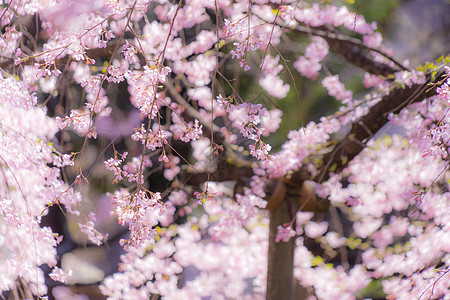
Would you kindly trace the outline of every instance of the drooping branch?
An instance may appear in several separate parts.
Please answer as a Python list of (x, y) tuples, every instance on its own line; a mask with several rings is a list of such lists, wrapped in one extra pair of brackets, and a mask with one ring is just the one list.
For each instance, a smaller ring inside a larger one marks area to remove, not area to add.
[[(105, 58), (109, 57), (113, 54), (115, 49), (125, 44), (124, 42), (119, 43), (115, 41), (111, 41), (105, 48), (94, 48), (85, 50), (85, 55), (90, 58), (95, 59)], [(0, 63), (0, 69), (7, 69), (13, 67), (15, 64), (14, 59), (8, 58), (1, 62)], [(66, 65), (67, 61), (73, 58), (69, 55), (65, 55), (64, 57), (58, 58), (54, 61), (56, 65)], [(31, 58), (21, 63), (21, 65), (32, 65), (36, 62), (34, 57), (29, 57)]]
[(180, 105), (186, 110), (189, 115), (197, 119), (205, 128), (205, 129), (210, 128), (213, 132), (215, 134), (219, 136), (220, 143), (222, 143), (224, 147), (225, 153), (227, 158), (240, 165), (248, 166), (250, 164), (244, 160), (240, 157), (232, 150), (232, 146), (226, 139), (221, 132), (219, 127), (215, 124), (207, 121), (203, 116), (184, 99), (176, 89), (174, 85), (169, 81), (165, 81), (164, 85), (172, 98)]

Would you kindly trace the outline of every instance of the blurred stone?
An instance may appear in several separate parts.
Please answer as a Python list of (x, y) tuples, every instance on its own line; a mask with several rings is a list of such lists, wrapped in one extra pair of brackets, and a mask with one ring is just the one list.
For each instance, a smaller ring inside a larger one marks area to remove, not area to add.
[(103, 280), (105, 276), (105, 272), (95, 265), (94, 262), (98, 263), (100, 261), (105, 259), (106, 255), (105, 251), (100, 248), (89, 248), (85, 249), (77, 249), (72, 252), (63, 255), (61, 262), (62, 268), (66, 271), (73, 270), (73, 275), (68, 277), (68, 285), (81, 284), (91, 284), (99, 282)]

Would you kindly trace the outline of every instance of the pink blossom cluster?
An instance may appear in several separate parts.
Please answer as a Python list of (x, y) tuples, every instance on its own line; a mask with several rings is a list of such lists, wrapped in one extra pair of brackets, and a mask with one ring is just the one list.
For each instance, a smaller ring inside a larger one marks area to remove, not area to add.
[(447, 158), (448, 154), (448, 145), (450, 141), (450, 135), (449, 137), (450, 129), (449, 124), (441, 122), (437, 123), (439, 124), (433, 125), (430, 129), (425, 132), (424, 138), (428, 139), (432, 143), (429, 149), (423, 151), (423, 156), (425, 157), (430, 155), (434, 157), (442, 157), (443, 159)]
[(400, 85), (404, 87), (406, 87), (404, 86), (410, 87), (414, 84), (423, 84), (425, 81), (425, 77), (423, 72), (419, 71), (411, 71), (413, 72), (405, 71), (401, 71), (396, 73), (395, 74), (395, 81)]
[(50, 278), (54, 280), (54, 281), (58, 281), (63, 283), (67, 283), (67, 276), (71, 276), (73, 272), (71, 271), (70, 271), (66, 273), (63, 269), (56, 267), (55, 266), (50, 274), (49, 273)]
[(216, 61), (213, 55), (198, 54), (193, 60), (187, 61), (176, 61), (174, 64), (174, 70), (178, 73), (185, 73), (189, 81), (195, 86), (205, 86), (209, 84), (211, 80), (210, 74), (216, 67)]
[(249, 146), (250, 150), (250, 154), (260, 160), (273, 160), (274, 158), (269, 153), (272, 147), (261, 140), (261, 136), (265, 131), (263, 127), (256, 126), (261, 123), (263, 117), (267, 112), (265, 108), (263, 108), (261, 104), (252, 104), (247, 102), (237, 105), (230, 105), (229, 101), (224, 99), (220, 95), (218, 101), (224, 105), (229, 113), (230, 118), (233, 122), (233, 126), (239, 129), (240, 133), (245, 137), (255, 142)]
[(106, 278), (101, 288), (102, 292), (111, 299), (146, 299), (154, 294), (173, 299), (211, 297), (264, 299), (267, 257), (261, 254), (267, 251), (267, 224), (265, 220), (260, 221), (256, 218), (241, 224), (224, 223), (220, 226), (228, 226), (229, 234), (221, 236), (219, 243), (213, 241), (208, 237), (215, 232), (214, 228), (218, 226), (213, 220), (222, 215), (229, 215), (228, 210), (235, 211), (239, 204), (228, 199), (224, 201), (209, 201), (204, 203), (204, 207), (207, 213), (198, 217), (191, 218), (187, 223), (180, 225), (172, 225), (167, 228), (159, 228), (156, 235), (159, 241), (149, 250), (145, 251), (145, 243), (141, 248), (130, 251), (122, 257), (122, 262), (120, 272)]
[(89, 220), (84, 224), (78, 223), (81, 232), (85, 233), (89, 240), (94, 244), (98, 246), (100, 246), (103, 242), (107, 240), (108, 236), (108, 234), (104, 235), (99, 232), (95, 229), (95, 223), (96, 219), (95, 215), (92, 211), (88, 216)]
[(49, 206), (58, 204), (68, 212), (74, 214), (78, 214), (76, 206), (81, 200), (81, 195), (66, 184), (60, 179), (61, 171), (58, 167), (71, 164), (70, 156), (60, 154), (52, 145), (52, 139), (58, 130), (56, 122), (47, 116), (45, 108), (37, 107), (35, 96), (29, 94), (23, 84), (10, 77), (6, 77), (2, 75), (0, 79), (1, 90), (0, 95), (0, 145), (0, 166), (2, 177), (0, 188), (0, 245), (3, 254), (0, 263), (0, 291), (5, 291), (13, 289), (18, 278), (29, 284), (32, 291), (35, 295), (45, 295), (47, 291), (44, 276), (40, 266), (44, 264), (53, 267), (57, 264), (56, 247), (61, 242), (63, 237), (55, 233), (48, 227), (41, 226), (42, 217), (47, 215)]
[(207, 191), (201, 193), (197, 191), (193, 194), (197, 200), (198, 205), (199, 204), (203, 204), (207, 202), (208, 201), (213, 201), (214, 199), (213, 197), (214, 193), (211, 193)]
[[(236, 198), (237, 205), (228, 205), (217, 212), (217, 203), (209, 201), (204, 204), (205, 210), (210, 214), (215, 214), (218, 222), (211, 224), (211, 225), (208, 231), (213, 241), (221, 241), (224, 239), (228, 238), (239, 228), (249, 223), (253, 223), (260, 215), (259, 208), (264, 208), (267, 204), (262, 198), (254, 194), (254, 189), (250, 189), (246, 188), (243, 196), (237, 193)], [(222, 199), (227, 198), (226, 194), (221, 197)], [(223, 189), (221, 185), (216, 186)], [(228, 199), (225, 201), (229, 201), (232, 199)]]
[[(449, 111), (447, 107), (450, 100), (449, 96), (450, 70), (447, 66), (447, 71), (444, 77), (442, 85), (441, 85), (436, 88), (436, 92), (438, 93), (437, 98), (435, 101), (435, 110), (429, 112), (432, 122), (430, 126), (424, 130), (424, 139), (429, 142), (429, 148), (423, 151), (423, 156), (429, 156), (447, 158), (448, 154), (448, 149), (450, 142), (450, 117), (448, 113)], [(444, 111), (442, 117), (438, 112), (440, 107)]]
[(300, 7), (295, 8), (294, 16), (297, 21), (317, 27), (327, 24), (334, 26), (334, 27), (343, 26), (350, 30), (354, 30), (358, 33), (365, 35), (372, 34), (376, 28), (376, 23), (367, 23), (362, 15), (355, 15), (355, 13), (349, 11), (346, 6), (337, 7), (333, 5), (329, 5), (321, 7), (315, 2), (311, 7), (299, 8)]
[(281, 242), (279, 241), (287, 242), (288, 240), (296, 235), (296, 233), (292, 228), (292, 227), (287, 224), (283, 224), (283, 226), (280, 225), (277, 227), (278, 233), (275, 239), (275, 242)]
[[(424, 157), (443, 158), (445, 159), (448, 155), (448, 146), (450, 137), (448, 136), (450, 117), (448, 113), (448, 103), (439, 94), (429, 99), (431, 105), (428, 105), (424, 102), (414, 104), (410, 109), (402, 111), (398, 116), (391, 116), (391, 122), (395, 124), (401, 124), (406, 130), (409, 139), (417, 143)], [(419, 116), (414, 112), (420, 112)]]
[(121, 155), (117, 155), (121, 157), (122, 158), (111, 158), (106, 161), (105, 162), (105, 166), (108, 170), (113, 171), (113, 172), (115, 176), (115, 181), (119, 181), (123, 179), (122, 175), (124, 174), (127, 177), (128, 174), (123, 171), (120, 167), (120, 166), (126, 158), (128, 154), (129, 153), (125, 152)]
[(329, 76), (325, 77), (322, 81), (322, 85), (327, 89), (329, 95), (334, 97), (338, 100), (342, 101), (343, 104), (347, 104), (348, 106), (352, 100), (352, 92), (345, 89), (344, 85), (339, 81), (339, 76), (337, 75), (333, 75), (335, 76)]
[(436, 90), (439, 95), (439, 99), (440, 98), (448, 103), (450, 103), (450, 68), (448, 67), (443, 67), (447, 70), (446, 77), (446, 78), (442, 85), (438, 86)]
[(195, 123), (190, 122), (186, 124), (186, 128), (182, 131), (178, 129), (178, 130), (174, 132), (179, 136), (181, 140), (187, 143), (188, 142), (192, 140), (197, 140), (202, 134), (202, 125), (199, 125), (199, 121), (195, 119)]
[(293, 22), (295, 9), (293, 6), (287, 5), (288, 6), (282, 5), (284, 6), (280, 6), (280, 16), (285, 22), (289, 24), (292, 20)]
[(128, 223), (130, 233), (130, 237), (127, 239), (121, 239), (119, 243), (127, 249), (139, 248), (147, 241), (153, 241), (157, 230), (153, 227), (158, 223), (157, 218), (154, 218), (154, 213), (163, 213), (165, 208), (162, 202), (160, 193), (153, 193), (142, 189), (135, 192), (131, 193), (124, 189), (115, 192), (113, 199), (115, 209), (115, 213), (118, 217), (118, 221), (122, 226)]
[(235, 126), (238, 127), (243, 136), (249, 139), (256, 141), (260, 140), (261, 130), (256, 126), (261, 123), (261, 117), (265, 114), (266, 110), (261, 104), (253, 104), (246, 102), (229, 109), (236, 114), (231, 118), (234, 118)]
[(174, 180), (175, 176), (179, 174), (181, 170), (180, 165), (179, 167), (180, 159), (180, 158), (176, 156), (172, 156), (167, 160), (169, 161), (164, 164), (165, 169), (164, 172), (164, 176), (167, 180), (171, 181)]
[(167, 67), (151, 66), (144, 66), (144, 71), (135, 71), (128, 74), (127, 79), (130, 86), (129, 88), (132, 104), (138, 108), (141, 112), (142, 116), (148, 117), (152, 119), (156, 117), (158, 110), (157, 102), (158, 96), (157, 89), (158, 85), (164, 83), (167, 76), (171, 71), (171, 68)]
[[(288, 141), (282, 146), (282, 150), (275, 154), (275, 159), (265, 166), (266, 171), (269, 176), (278, 177), (284, 176), (290, 171), (299, 169), (303, 164), (303, 160), (314, 151), (329, 139), (330, 135), (338, 131), (342, 123), (336, 119), (327, 119), (323, 118), (319, 124), (311, 122), (305, 127), (298, 130), (293, 130), (288, 133)], [(312, 172), (315, 172), (314, 168), (310, 168)]]
[(376, 87), (380, 90), (383, 86), (387, 85), (386, 81), (380, 76), (371, 74), (369, 73), (365, 73), (364, 76), (363, 83), (366, 88)]
[(225, 19), (225, 24), (222, 29), (223, 35), (226, 37), (233, 37), (239, 41), (233, 43), (235, 49), (231, 50), (230, 53), (233, 58), (241, 59), (239, 63), (241, 67), (243, 67), (245, 72), (246, 71), (250, 70), (250, 66), (247, 63), (247, 53), (258, 49), (261, 47), (262, 43), (261, 37), (257, 34), (253, 30), (249, 28), (249, 16), (240, 19), (234, 22), (228, 19)]
[[(354, 233), (371, 246), (362, 253), (363, 264), (372, 278), (386, 278), (383, 284), (386, 292), (393, 297), (406, 299), (412, 295), (418, 295), (426, 290), (427, 286), (437, 282), (438, 272), (429, 277), (429, 266), (439, 261), (444, 264), (443, 271), (450, 267), (445, 257), (448, 252), (448, 230), (441, 230), (442, 226), (448, 226), (448, 193), (433, 193), (432, 189), (425, 193), (421, 203), (416, 204), (413, 194), (418, 185), (425, 188), (434, 184), (444, 162), (434, 159), (423, 159), (419, 149), (409, 146), (404, 138), (398, 135), (374, 141), (371, 147), (350, 164), (348, 176), (350, 184), (345, 189), (339, 182), (337, 177), (331, 178), (325, 185), (329, 199), (338, 207), (348, 203), (349, 199), (358, 199), (358, 205), (351, 207), (352, 218), (361, 218), (353, 224)], [(449, 278), (443, 277), (435, 290), (426, 292), (435, 300), (445, 293), (443, 286), (448, 285)], [(416, 289), (411, 283), (413, 277), (427, 279)], [(400, 240), (409, 236), (409, 241), (406, 245)], [(401, 217), (402, 212), (409, 212), (409, 218)], [(393, 274), (404, 274), (404, 281)], [(355, 241), (347, 239), (346, 244), (351, 245)], [(439, 245), (432, 242), (437, 240), (442, 241)], [(323, 189), (319, 195), (324, 196)], [(366, 172), (359, 172), (362, 168)], [(390, 214), (390, 220), (386, 219)]]
[(265, 56), (262, 63), (263, 64), (262, 73), (263, 74), (259, 80), (259, 84), (272, 96), (279, 98), (285, 98), (290, 89), (289, 85), (285, 84), (282, 80), (278, 75), (284, 68), (278, 63), (279, 59), (279, 56), (273, 57), (269, 56)]
[(142, 163), (142, 167), (151, 167), (152, 163), (147, 157), (141, 158), (143, 157), (133, 157), (131, 161), (122, 166), (123, 165), (129, 152), (125, 152), (122, 154), (115, 152), (115, 158), (110, 158), (104, 162), (106, 169), (112, 171), (115, 177), (113, 182), (116, 183), (126, 178), (130, 182), (143, 182), (142, 176), (139, 172)]
[(200, 171), (205, 171), (209, 170), (214, 171), (216, 168), (216, 164), (214, 158), (211, 159), (211, 161), (203, 159), (206, 157), (210, 158), (211, 156), (211, 141), (207, 138), (202, 138), (191, 142), (192, 147), (193, 151), (192, 155), (195, 161), (194, 168)]
[(317, 76), (322, 67), (321, 63), (328, 53), (328, 44), (322, 37), (312, 36), (312, 42), (305, 48), (305, 56), (299, 57), (297, 61), (294, 62), (294, 67), (303, 75), (311, 79), (316, 79)]
[(166, 144), (168, 144), (168, 140), (172, 133), (166, 130), (160, 128), (159, 124), (155, 124), (153, 130), (151, 129), (148, 131), (145, 129), (143, 123), (140, 129), (136, 129), (135, 132), (131, 137), (134, 141), (140, 141), (147, 148), (153, 151), (158, 148), (162, 148)]

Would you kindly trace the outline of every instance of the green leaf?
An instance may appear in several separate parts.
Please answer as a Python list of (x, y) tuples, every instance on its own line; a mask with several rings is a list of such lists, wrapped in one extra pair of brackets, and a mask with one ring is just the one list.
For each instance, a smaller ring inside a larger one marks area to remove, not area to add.
[(382, 281), (385, 280), (384, 278), (382, 279), (377, 279), (373, 280), (363, 289), (358, 292), (357, 293), (358, 298), (362, 298), (367, 299), (365, 298), (374, 299), (386, 299), (386, 295), (383, 291)]

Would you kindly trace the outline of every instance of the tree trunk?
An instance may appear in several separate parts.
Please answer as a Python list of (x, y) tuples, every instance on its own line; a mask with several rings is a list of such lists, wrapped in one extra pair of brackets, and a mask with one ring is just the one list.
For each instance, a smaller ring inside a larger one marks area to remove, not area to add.
[(295, 238), (292, 238), (287, 242), (280, 241), (279, 243), (274, 242), (278, 232), (277, 226), (291, 222), (298, 208), (297, 199), (289, 199), (289, 197), (285, 197), (283, 203), (270, 212), (269, 239), (268, 262), (267, 287), (266, 296), (266, 300), (290, 300), (294, 299), (293, 270), (293, 263), (295, 242)]

